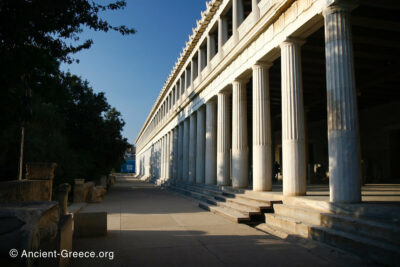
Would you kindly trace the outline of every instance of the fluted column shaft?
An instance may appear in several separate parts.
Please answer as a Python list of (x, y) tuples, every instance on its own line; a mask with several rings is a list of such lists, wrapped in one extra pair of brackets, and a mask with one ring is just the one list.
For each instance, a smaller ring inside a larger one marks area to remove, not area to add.
[(165, 153), (164, 146), (164, 135), (160, 140), (160, 177), (158, 178), (163, 179), (164, 177), (164, 163), (165, 159), (164, 158), (165, 154), (164, 151)]
[(189, 152), (189, 168), (188, 181), (192, 183), (196, 182), (195, 181), (196, 167), (196, 141), (197, 128), (196, 130), (197, 122), (196, 114), (194, 111), (190, 117), (190, 125)]
[(170, 173), (171, 167), (170, 169), (170, 164), (171, 154), (170, 156), (171, 150), (171, 134), (169, 131), (166, 135), (165, 150), (166, 148), (165, 166), (165, 180), (169, 180), (170, 178)]
[(178, 160), (177, 164), (178, 176), (178, 180), (179, 182), (183, 181), (183, 124), (182, 122), (179, 126), (178, 133)]
[(328, 139), (330, 186), (330, 201), (335, 202), (361, 202), (360, 170), (360, 153), (358, 119), (357, 102), (355, 82), (352, 41), (349, 8), (344, 6), (332, 6), (324, 9), (325, 27), (326, 76), (327, 84), (327, 103)]
[(246, 93), (245, 82), (240, 80), (235, 80), (232, 84), (232, 154), (232, 187), (237, 188), (246, 188), (248, 185), (248, 147), (247, 124), (247, 106)]
[(167, 177), (167, 155), (168, 153), (167, 148), (168, 140), (168, 136), (166, 133), (163, 138), (163, 145), (162, 149), (163, 155), (163, 177), (161, 177), (165, 180)]
[(272, 158), (271, 135), (271, 125), (270, 102), (269, 77), (268, 69), (272, 64), (264, 63), (258, 63), (253, 66), (253, 191), (270, 191), (272, 188)]
[(217, 106), (218, 113), (217, 124), (218, 122), (217, 133), (217, 185), (230, 185), (230, 152), (231, 144), (230, 140), (231, 135), (230, 122), (229, 97), (227, 93), (223, 92), (218, 94), (218, 108)]
[(283, 159), (283, 194), (286, 196), (301, 195), (305, 195), (306, 191), (306, 168), (305, 145), (304, 111), (303, 102), (301, 67), (301, 41), (296, 39), (288, 39), (281, 44), (281, 66), (282, 88), (282, 137)]
[(172, 170), (172, 177), (175, 182), (177, 180), (178, 168), (177, 169), (178, 165), (178, 131), (179, 127), (175, 127), (173, 131), (173, 147)]
[(206, 184), (216, 184), (216, 151), (217, 131), (216, 133), (217, 126), (216, 105), (215, 101), (211, 100), (206, 103), (206, 136), (205, 159), (205, 180)]
[(197, 111), (197, 132), (196, 137), (197, 141), (196, 154), (196, 183), (201, 183), (202, 185), (205, 181), (205, 112), (204, 107), (200, 107)]
[(190, 127), (189, 122), (189, 118), (185, 119), (183, 127), (183, 163), (182, 161), (183, 168), (182, 166), (183, 172), (183, 181), (186, 182), (188, 181), (189, 167), (189, 131)]

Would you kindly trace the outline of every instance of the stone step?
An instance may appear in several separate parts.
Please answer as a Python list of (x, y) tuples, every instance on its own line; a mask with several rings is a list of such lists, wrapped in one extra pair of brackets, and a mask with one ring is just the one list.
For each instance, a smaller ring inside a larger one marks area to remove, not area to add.
[(183, 184), (184, 185), (179, 185), (187, 189), (206, 194), (213, 196), (233, 196), (231, 197), (235, 196), (231, 194), (227, 195), (223, 192), (219, 190), (214, 189), (207, 186), (199, 186), (195, 185)]
[(287, 239), (289, 236), (289, 234), (281, 229), (271, 225), (269, 225), (265, 223), (262, 223), (257, 225), (253, 228), (255, 228), (263, 232), (276, 236), (280, 237), (278, 238)]
[(172, 189), (177, 192), (190, 197), (196, 199), (200, 201), (207, 202), (210, 204), (214, 204), (212, 198), (206, 196), (206, 195), (196, 192), (185, 189), (180, 187), (175, 186), (171, 186), (168, 188)]
[[(386, 242), (382, 242), (368, 237), (322, 226), (318, 226), (302, 222), (300, 220), (276, 214), (265, 214), (265, 227), (279, 231), (283, 231), (289, 234), (294, 234), (306, 238), (311, 238), (317, 241), (323, 242), (336, 247), (352, 252), (361, 256), (368, 257), (375, 261), (393, 266), (393, 262), (397, 262), (400, 257), (400, 246), (393, 245)], [(328, 216), (334, 216), (336, 215), (328, 214)]]
[(262, 213), (259, 208), (251, 208), (244, 206), (236, 204), (238, 203), (232, 202), (226, 202), (216, 201), (216, 205), (218, 206), (230, 208), (249, 215), (250, 216), (259, 215), (263, 214)]
[(400, 227), (396, 227), (392, 225), (372, 220), (355, 218), (353, 217), (335, 214), (322, 214), (321, 217), (322, 226), (351, 233), (356, 233), (359, 235), (384, 242), (390, 243), (394, 245), (400, 245)]
[(400, 247), (381, 242), (368, 238), (354, 234), (333, 229), (329, 229), (325, 227), (313, 227), (310, 231), (310, 235), (312, 239), (323, 242), (336, 247), (352, 252), (361, 256), (362, 257), (368, 257), (377, 262), (380, 263), (386, 264), (390, 266), (400, 266)]
[(292, 218), (279, 215), (272, 213), (269, 213), (265, 214), (265, 224), (282, 230), (290, 234), (293, 234), (298, 235), (302, 237), (307, 238), (309, 237), (309, 230), (311, 226), (311, 225), (302, 222), (298, 220)]
[(294, 206), (283, 204), (275, 204), (274, 207), (274, 213), (281, 216), (288, 217), (292, 218), (296, 220), (310, 224), (317, 225), (321, 225), (321, 211), (309, 208), (305, 208), (300, 206)]
[(179, 188), (180, 191), (185, 194), (202, 201), (212, 205), (229, 208), (243, 213), (249, 216), (257, 215), (261, 215), (262, 214), (261, 210), (258, 206), (242, 205), (238, 204), (235, 202), (226, 201), (224, 197), (222, 201), (215, 198), (211, 195), (208, 195), (193, 191), (186, 189)]
[(216, 200), (229, 203), (233, 203), (237, 205), (242, 206), (246, 208), (250, 211), (263, 212), (261, 211), (267, 210), (268, 211), (272, 209), (271, 202), (264, 200), (261, 201), (248, 198), (238, 198), (238, 195), (235, 195), (228, 193), (228, 196), (222, 193), (225, 192), (206, 189), (204, 189), (199, 186), (186, 185), (179, 186), (186, 190), (191, 191), (211, 197), (215, 198)]
[(234, 222), (239, 223), (245, 223), (250, 222), (250, 216), (236, 210), (230, 209), (232, 208), (218, 206), (214, 206), (208, 203), (204, 202), (199, 202), (199, 207), (200, 207), (213, 213), (218, 214)]
[(247, 199), (235, 198), (225, 198), (226, 203), (227, 202), (234, 203), (241, 206), (245, 207), (249, 209), (253, 209), (257, 210), (261, 212), (263, 211), (272, 210), (272, 207), (270, 202), (269, 204), (267, 203), (261, 204), (255, 201)]
[(272, 200), (265, 198), (261, 196), (254, 195), (248, 194), (237, 194), (236, 197), (237, 198), (248, 200), (254, 202), (252, 203), (257, 203), (261, 206), (259, 207), (271, 207), (271, 203), (281, 203), (281, 201), (277, 200)]
[(283, 204), (294, 206), (301, 206), (301, 207), (314, 209), (326, 213), (332, 213), (354, 217), (361, 218), (376, 220), (387, 224), (391, 224), (395, 226), (400, 224), (400, 205), (396, 204), (392, 205), (375, 203), (357, 203), (353, 204), (343, 203), (334, 203), (311, 198), (309, 197), (295, 197), (283, 197)]

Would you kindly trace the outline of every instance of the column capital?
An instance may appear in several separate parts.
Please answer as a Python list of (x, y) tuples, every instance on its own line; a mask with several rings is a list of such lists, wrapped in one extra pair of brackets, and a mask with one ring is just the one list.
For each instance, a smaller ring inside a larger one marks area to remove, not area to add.
[(284, 46), (293, 45), (297, 45), (301, 46), (306, 42), (305, 39), (296, 37), (290, 37), (290, 36), (286, 38), (280, 45), (281, 49)]
[(241, 78), (236, 78), (232, 81), (232, 85), (236, 83), (243, 84), (247, 82), (247, 79)]
[(334, 13), (343, 12), (348, 13), (357, 6), (357, 4), (353, 2), (346, 0), (337, 0), (328, 6), (324, 7), (323, 12), (322, 12), (324, 17), (327, 15)]
[(226, 88), (222, 89), (217, 93), (217, 95), (221, 94), (222, 95), (229, 95), (230, 93), (230, 91)]
[(208, 101), (207, 100), (205, 104), (207, 105), (212, 104), (216, 104), (217, 100), (216, 101), (215, 97), (210, 98)]
[(256, 61), (254, 65), (252, 67), (253, 71), (255, 69), (263, 68), (268, 69), (273, 65), (271, 62), (267, 61)]

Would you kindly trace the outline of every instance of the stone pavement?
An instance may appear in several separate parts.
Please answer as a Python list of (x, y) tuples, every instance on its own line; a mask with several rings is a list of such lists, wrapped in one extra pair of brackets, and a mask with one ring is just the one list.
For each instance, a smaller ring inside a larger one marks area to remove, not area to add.
[(209, 266), (358, 266), (372, 265), (355, 256), (314, 241), (308, 240), (287, 241), (260, 231), (246, 225), (234, 223), (212, 213), (200, 209), (194, 201), (175, 195), (170, 192), (146, 183), (133, 179), (120, 179), (108, 193), (103, 203), (89, 204), (83, 211), (108, 211), (108, 233), (107, 237), (85, 238), (74, 238), (73, 251), (114, 251), (113, 261), (107, 258), (83, 259), (72, 259), (72, 266)]

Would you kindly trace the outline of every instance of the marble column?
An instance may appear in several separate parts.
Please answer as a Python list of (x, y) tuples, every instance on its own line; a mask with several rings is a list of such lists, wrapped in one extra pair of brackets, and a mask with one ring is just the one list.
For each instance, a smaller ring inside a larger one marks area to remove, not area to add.
[(289, 38), (281, 44), (281, 67), (282, 89), (282, 138), (283, 160), (283, 194), (286, 196), (305, 195), (306, 191), (306, 166), (305, 143), (304, 110), (303, 102), (301, 60), (301, 44), (305, 41)]
[(180, 79), (180, 93), (181, 99), (182, 101), (183, 97), (185, 91), (184, 78), (184, 74), (183, 74)]
[[(190, 67), (190, 85), (192, 85), (193, 85), (193, 81), (194, 81), (195, 77), (194, 62), (195, 61), (191, 60)], [(192, 86), (192, 90), (193, 88), (193, 86)]]
[(197, 131), (196, 127), (197, 121), (196, 114), (197, 113), (193, 112), (190, 117), (190, 131), (189, 136), (190, 134), (189, 143), (189, 162), (188, 181), (192, 183), (196, 182), (195, 181), (196, 167), (196, 141), (197, 141), (196, 137)]
[(206, 104), (206, 131), (205, 162), (205, 180), (206, 184), (210, 184), (215, 185), (216, 183), (216, 143), (217, 135), (216, 137), (217, 123), (216, 104), (215, 100), (209, 100)]
[(184, 122), (183, 129), (183, 158), (182, 165), (183, 181), (186, 182), (188, 181), (189, 167), (189, 131), (190, 127), (189, 122), (189, 118), (186, 118)]
[(216, 45), (215, 40), (215, 35), (210, 35), (210, 33), (207, 37), (207, 61), (209, 64), (214, 56), (215, 56), (216, 52), (215, 45)]
[(260, 10), (258, 6), (258, 0), (252, 0), (252, 10), (253, 20), (256, 21), (259, 19), (260, 15)]
[(185, 77), (186, 83), (186, 88), (185, 86), (186, 94), (188, 90), (191, 85), (191, 71), (190, 66), (189, 64), (189, 68), (187, 68), (185, 72), (186, 74), (186, 79)]
[(360, 151), (358, 119), (357, 100), (355, 82), (353, 54), (352, 40), (350, 20), (350, 10), (348, 6), (341, 5), (329, 6), (324, 10), (325, 32), (326, 72), (327, 90), (328, 142), (330, 185), (330, 202), (345, 202), (352, 203), (361, 201), (360, 166)]
[(196, 145), (197, 143), (196, 152), (196, 183), (204, 184), (205, 182), (205, 111), (203, 106), (197, 110), (197, 131), (196, 138), (197, 140)]
[(162, 170), (163, 164), (161, 163), (163, 163), (162, 159), (163, 161), (162, 146), (162, 139), (161, 137), (158, 143), (158, 152), (159, 156), (158, 163), (158, 170), (157, 179), (163, 178), (162, 177)]
[(248, 185), (248, 147), (247, 124), (247, 106), (246, 93), (245, 82), (241, 80), (235, 80), (232, 84), (232, 188), (246, 188)]
[(219, 92), (218, 95), (218, 104), (217, 111), (218, 109), (217, 124), (218, 124), (217, 131), (217, 185), (230, 185), (230, 154), (231, 142), (230, 115), (229, 94), (226, 92)]
[(232, 14), (233, 16), (232, 23), (233, 36), (237, 42), (238, 38), (238, 28), (243, 21), (244, 19), (243, 4), (243, 0), (233, 0), (232, 11), (233, 11)]
[(202, 54), (202, 50), (200, 47), (198, 50), (198, 72), (199, 82), (201, 79), (201, 75), (203, 60), (202, 56), (203, 52)]
[(220, 17), (218, 21), (218, 50), (221, 51), (223, 46), (226, 42), (228, 39), (228, 23), (226, 18), (224, 17)]
[(177, 164), (178, 176), (178, 180), (179, 182), (183, 181), (183, 164), (182, 166), (183, 160), (183, 123), (181, 123), (180, 125), (179, 123), (178, 134), (178, 157)]
[(177, 180), (177, 176), (178, 172), (177, 167), (179, 166), (177, 165), (178, 159), (178, 127), (175, 127), (173, 131), (173, 141), (172, 166), (172, 178), (174, 182)]
[(270, 63), (259, 62), (254, 65), (253, 68), (253, 191), (268, 191), (272, 190), (272, 157), (271, 134), (271, 124), (270, 101), (269, 79), (269, 75), (268, 71), (271, 65)]
[(166, 152), (165, 159), (165, 180), (169, 180), (170, 178), (170, 162), (171, 154), (170, 156), (171, 148), (171, 135), (169, 131), (166, 135), (165, 140), (166, 140), (165, 145)]
[(161, 166), (160, 179), (164, 179), (165, 175), (165, 138), (164, 135), (161, 139), (160, 145), (161, 161)]

